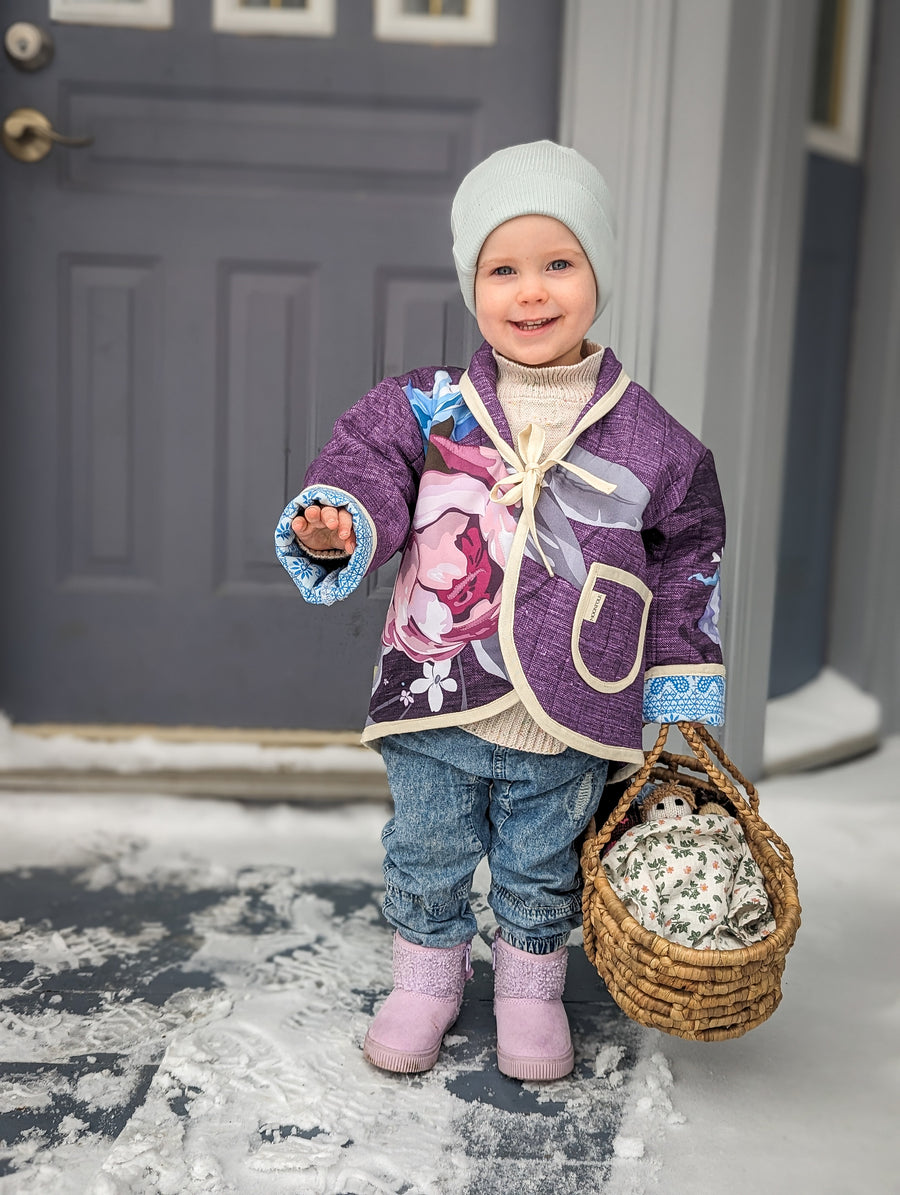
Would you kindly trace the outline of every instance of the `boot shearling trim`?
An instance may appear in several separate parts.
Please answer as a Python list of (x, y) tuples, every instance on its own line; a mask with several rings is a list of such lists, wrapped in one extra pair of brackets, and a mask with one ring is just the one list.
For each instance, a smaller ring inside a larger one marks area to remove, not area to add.
[(495, 975), (495, 995), (502, 998), (529, 999), (547, 1001), (560, 999), (564, 991), (568, 955), (565, 947), (548, 955), (533, 955), (513, 947), (498, 936), (493, 942), (493, 963)]
[(409, 943), (398, 933), (394, 935), (393, 950), (394, 988), (442, 999), (461, 1000), (464, 982), (473, 975), (469, 965), (470, 943), (466, 942), (450, 948), (425, 947)]

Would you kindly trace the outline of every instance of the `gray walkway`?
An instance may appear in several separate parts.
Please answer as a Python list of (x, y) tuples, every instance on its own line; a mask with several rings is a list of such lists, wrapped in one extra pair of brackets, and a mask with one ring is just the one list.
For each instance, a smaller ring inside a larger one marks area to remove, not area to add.
[[(355, 845), (370, 857), (364, 877), (354, 876), (355, 859), (334, 875), (340, 843), (333, 830), (343, 819), (350, 835), (370, 834), (381, 813), (344, 807), (327, 814), (155, 799), (159, 819), (185, 819), (182, 851), (147, 850), (146, 827), (129, 826), (129, 799), (69, 797), (58, 803), (86, 802), (76, 860), (54, 865), (9, 866), (0, 873), (0, 1141), (0, 1191), (111, 1192), (278, 1191), (366, 1195), (370, 1192), (582, 1192), (599, 1190), (607, 1176), (619, 1119), (623, 1077), (633, 1064), (637, 1031), (610, 1001), (580, 947), (572, 947), (567, 1002), (578, 1054), (573, 1078), (557, 1084), (523, 1084), (500, 1075), (494, 1060), (487, 908), (479, 895), (476, 905), (487, 928), (477, 944), (464, 1008), (436, 1070), (422, 1077), (386, 1076), (361, 1060), (359, 1045), (371, 1012), (388, 988), (389, 935), (378, 912), (377, 837)], [(261, 818), (274, 817), (316, 855), (316, 830), (329, 826), (319, 845), (321, 878), (306, 865), (240, 862), (240, 843), (198, 842), (216, 810), (259, 837)], [(45, 855), (67, 855), (51, 821), (45, 823)], [(104, 825), (118, 809), (123, 825)]]

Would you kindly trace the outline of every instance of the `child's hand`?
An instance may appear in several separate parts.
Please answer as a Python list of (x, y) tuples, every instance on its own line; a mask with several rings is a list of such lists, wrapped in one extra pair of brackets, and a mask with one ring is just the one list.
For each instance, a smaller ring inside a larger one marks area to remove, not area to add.
[(353, 529), (352, 517), (346, 507), (337, 508), (327, 505), (311, 505), (293, 519), (291, 523), (293, 534), (301, 545), (313, 552), (339, 550), (352, 554), (356, 547), (356, 539)]

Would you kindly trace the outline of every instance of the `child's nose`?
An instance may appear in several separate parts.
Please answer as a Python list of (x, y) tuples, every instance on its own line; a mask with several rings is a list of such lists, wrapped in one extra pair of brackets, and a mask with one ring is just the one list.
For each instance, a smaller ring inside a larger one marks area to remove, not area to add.
[(519, 302), (544, 302), (547, 298), (547, 290), (543, 278), (540, 274), (531, 275), (521, 274), (518, 295)]

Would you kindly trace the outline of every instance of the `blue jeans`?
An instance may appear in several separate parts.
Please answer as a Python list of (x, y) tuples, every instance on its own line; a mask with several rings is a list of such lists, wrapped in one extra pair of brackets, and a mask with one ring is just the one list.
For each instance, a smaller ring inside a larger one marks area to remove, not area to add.
[(383, 910), (386, 918), (407, 940), (423, 946), (450, 947), (472, 938), (478, 928), (468, 900), (476, 865), (487, 855), (491, 871), (490, 905), (507, 942), (533, 954), (548, 954), (565, 944), (571, 931), (581, 925), (581, 883), (575, 841), (598, 807), (608, 772), (608, 762), (570, 748), (558, 755), (544, 755), (497, 746), (455, 727), (385, 737), (380, 744), (396, 809), (383, 831), (385, 895)]

